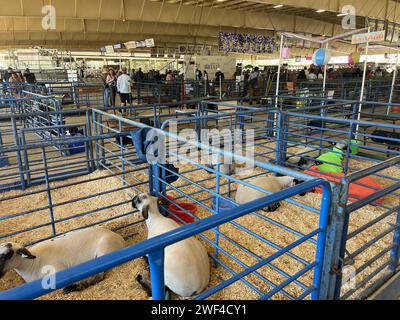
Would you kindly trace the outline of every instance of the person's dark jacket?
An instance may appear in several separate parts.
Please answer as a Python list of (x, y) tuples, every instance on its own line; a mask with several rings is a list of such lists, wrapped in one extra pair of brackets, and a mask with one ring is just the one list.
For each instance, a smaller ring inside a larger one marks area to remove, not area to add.
[(297, 79), (300, 80), (307, 80), (307, 76), (306, 75), (305, 70), (301, 70), (298, 75)]
[(144, 73), (141, 71), (137, 71), (135, 74), (135, 81), (138, 82), (143, 81), (144, 79)]
[(215, 75), (215, 78), (217, 82), (225, 80), (224, 79), (224, 73), (220, 71), (217, 71)]
[(11, 78), (11, 73), (7, 72), (5, 72), (3, 79), (4, 82), (9, 82), (10, 76)]
[(35, 84), (37, 82), (36, 79), (35, 74), (30, 72), (31, 73), (25, 73), (24, 76), (26, 80), (27, 83), (31, 84)]

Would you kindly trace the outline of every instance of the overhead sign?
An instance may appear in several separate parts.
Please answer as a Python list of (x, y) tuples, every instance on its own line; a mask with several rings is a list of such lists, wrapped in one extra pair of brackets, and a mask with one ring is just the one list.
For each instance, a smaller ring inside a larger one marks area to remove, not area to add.
[(357, 34), (352, 36), (352, 44), (360, 44), (370, 42), (380, 42), (385, 41), (385, 30), (381, 30), (381, 31), (372, 32), (363, 34)]
[(155, 46), (155, 42), (154, 39), (145, 39), (147, 40), (135, 41), (126, 42), (124, 46), (128, 49), (145, 48), (150, 48)]
[(154, 39), (146, 39), (145, 41), (146, 47), (154, 47), (155, 45)]
[(108, 54), (113, 54), (114, 52), (114, 48), (111, 44), (110, 46), (107, 46), (105, 47), (107, 55)]

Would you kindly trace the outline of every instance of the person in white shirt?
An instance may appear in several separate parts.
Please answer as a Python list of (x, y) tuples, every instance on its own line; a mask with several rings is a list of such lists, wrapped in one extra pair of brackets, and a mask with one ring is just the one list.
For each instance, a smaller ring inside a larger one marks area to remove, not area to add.
[(304, 68), (306, 79), (309, 79), (310, 71), (311, 70), (307, 69), (307, 67)]
[(317, 78), (317, 76), (314, 72), (310, 72), (308, 76), (308, 80), (316, 80)]
[(117, 89), (120, 95), (121, 105), (122, 106), (127, 106), (128, 102), (130, 105), (131, 101), (131, 81), (132, 81), (129, 75), (127, 75), (127, 70), (126, 68), (122, 68), (122, 74), (118, 77), (117, 82)]

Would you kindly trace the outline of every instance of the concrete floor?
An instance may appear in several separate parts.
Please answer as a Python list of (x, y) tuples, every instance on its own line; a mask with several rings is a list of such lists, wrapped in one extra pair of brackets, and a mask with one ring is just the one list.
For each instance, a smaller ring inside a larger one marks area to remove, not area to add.
[(400, 300), (400, 272), (399, 272), (387, 282), (368, 299), (370, 300)]

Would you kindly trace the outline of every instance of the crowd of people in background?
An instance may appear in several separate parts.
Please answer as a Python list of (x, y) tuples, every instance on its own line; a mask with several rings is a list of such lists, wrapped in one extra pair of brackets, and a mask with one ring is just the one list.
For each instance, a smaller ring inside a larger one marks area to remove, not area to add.
[(37, 82), (35, 74), (31, 72), (28, 68), (22, 73), (21, 71), (15, 70), (13, 70), (10, 66), (1, 76), (1, 82), (8, 83), (23, 83), (34, 84)]
[[(136, 90), (136, 98), (139, 103), (143, 102), (142, 92), (146, 85), (151, 87), (152, 93), (155, 97), (160, 94), (158, 84), (163, 83), (175, 83), (180, 82), (186, 77), (183, 73), (176, 70), (167, 70), (161, 73), (159, 70), (151, 69), (145, 72), (141, 68), (128, 70), (126, 67), (108, 67), (103, 70), (102, 78), (105, 88), (105, 97), (109, 106), (116, 106), (116, 97), (119, 95), (122, 107), (132, 103), (132, 89), (135, 84)], [(224, 72), (218, 67), (214, 74), (210, 74), (205, 70), (194, 68), (194, 74), (191, 78), (200, 83), (207, 96), (210, 92), (210, 87), (217, 88), (226, 80), (231, 80), (231, 83), (240, 82), (242, 86), (242, 94), (246, 97), (250, 97), (250, 104), (252, 104), (251, 97), (259, 95), (260, 84), (263, 80), (274, 81), (277, 77), (277, 67), (264, 67), (262, 71), (259, 67), (248, 66), (243, 69), (239, 68), (232, 74), (225, 76)], [(280, 78), (282, 82), (322, 81), (324, 77), (325, 68), (312, 65), (298, 69), (292, 69), (284, 66), (281, 70)], [(363, 70), (361, 65), (349, 66), (340, 68), (328, 67), (326, 71), (326, 76), (327, 80), (337, 80), (359, 78), (363, 77)], [(1, 74), (1, 82), (8, 83), (22, 83), (33, 84), (37, 83), (36, 75), (27, 68), (23, 73), (10, 67)], [(374, 67), (369, 64), (366, 74), (366, 79), (378, 79), (391, 76), (390, 72), (379, 66)], [(174, 86), (170, 87), (166, 86), (168, 90), (172, 93)]]
[[(162, 73), (158, 70), (152, 69), (144, 73), (140, 67), (137, 71), (133, 69), (129, 72), (122, 68), (117, 73), (114, 69), (110, 68), (108, 73), (104, 80), (105, 84), (109, 89), (110, 105), (115, 105), (115, 98), (118, 92), (122, 98), (122, 106), (133, 100), (130, 96), (129, 99), (121, 90), (127, 91), (128, 81), (128, 77), (130, 81), (129, 86), (136, 85), (138, 103), (141, 102), (141, 92), (146, 84), (172, 83), (179, 80), (184, 79), (184, 75), (177, 71), (167, 70)], [(247, 67), (242, 70), (239, 69), (231, 75), (226, 76), (219, 67), (214, 74), (210, 76), (207, 70), (202, 70), (195, 68), (192, 77), (195, 81), (200, 81), (207, 95), (212, 85), (216, 88), (226, 80), (239, 81), (243, 84), (243, 96), (250, 97), (258, 95), (262, 80), (268, 79), (272, 81), (276, 80), (277, 76), (277, 67), (264, 67), (264, 70), (256, 66), (254, 67)], [(324, 67), (312, 65), (295, 70), (291, 70), (286, 67), (282, 67), (280, 78), (282, 82), (318, 81), (322, 81), (324, 77)], [(361, 78), (363, 74), (362, 66), (357, 65), (340, 68), (329, 67), (326, 71), (327, 80), (337, 80), (355, 78)], [(375, 68), (369, 66), (366, 75), (366, 79), (377, 79), (389, 76), (389, 72), (379, 66)], [(154, 96), (158, 95), (158, 86), (152, 86)], [(120, 90), (117, 85), (120, 76), (123, 80), (121, 86)], [(249, 103), (252, 104), (252, 98)]]
[[(300, 81), (307, 81), (322, 80), (324, 77), (324, 69), (313, 65), (309, 67), (305, 67), (299, 71), (294, 70), (288, 72), (288, 80), (291, 81), (297, 80)], [(355, 67), (342, 68), (336, 69), (331, 67), (327, 69), (326, 75), (328, 80), (335, 80), (357, 78), (361, 78), (363, 75), (363, 69), (359, 66), (353, 66)], [(368, 68), (366, 74), (366, 79), (384, 78), (390, 75), (386, 70), (378, 66), (379, 67), (373, 68)]]
[[(117, 72), (112, 66), (103, 73), (102, 79), (106, 89), (106, 98), (109, 106), (115, 106), (117, 94), (119, 95), (121, 102), (121, 106), (125, 106), (133, 101), (131, 92), (128, 88), (132, 89), (134, 83), (137, 91), (137, 100), (140, 104), (142, 101), (141, 92), (144, 88), (144, 84), (148, 85), (166, 82), (167, 83), (185, 79), (184, 75), (177, 71), (167, 70), (163, 74), (159, 70), (151, 69), (147, 72), (143, 72), (141, 68), (137, 70), (133, 69), (129, 71), (125, 68), (119, 68)], [(197, 68), (195, 70), (194, 79), (201, 82), (205, 81), (207, 83), (210, 79), (207, 70), (202, 71)], [(221, 82), (225, 80), (225, 75), (219, 67), (215, 73), (213, 80), (217, 82)], [(151, 88), (155, 97), (159, 93), (156, 85), (151, 87)]]

